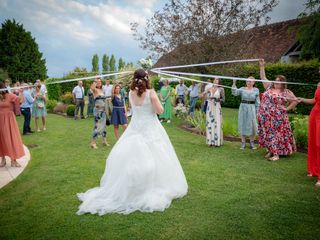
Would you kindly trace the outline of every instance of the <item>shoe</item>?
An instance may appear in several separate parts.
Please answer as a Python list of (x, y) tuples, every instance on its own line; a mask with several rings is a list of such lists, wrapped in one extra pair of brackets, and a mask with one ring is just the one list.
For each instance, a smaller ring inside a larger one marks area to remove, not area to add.
[(250, 141), (250, 148), (253, 150), (257, 149), (254, 144), (254, 141)]
[(30, 133), (34, 133), (34, 131), (30, 130), (31, 131), (27, 131)]
[(109, 146), (111, 145), (107, 142), (102, 142), (102, 145), (105, 146)]
[(46, 127), (43, 127), (43, 131), (46, 131)]
[(23, 133), (23, 135), (31, 135), (31, 133), (30, 132), (27, 132)]
[(320, 180), (318, 180), (315, 185), (316, 187), (320, 187)]
[(21, 165), (16, 161), (11, 161), (11, 167), (21, 167)]
[(265, 159), (266, 157), (267, 159), (271, 157), (271, 153), (269, 152), (265, 155)]
[(278, 155), (273, 155), (275, 156), (269, 158), (267, 159), (271, 161), (275, 161), (279, 160), (279, 156)]
[(0, 165), (0, 167), (5, 167), (6, 166), (6, 162), (5, 158), (2, 158)]
[(245, 149), (246, 145), (246, 144), (247, 143), (243, 142), (242, 141), (240, 149), (243, 150)]
[(91, 144), (91, 148), (95, 149), (99, 149), (98, 148), (96, 144)]
[(37, 132), (40, 132), (42, 130), (38, 129), (37, 128)]
[(167, 123), (171, 123), (171, 121), (169, 120), (167, 120)]
[(307, 174), (307, 177), (313, 177), (315, 176), (311, 174)]
[(161, 123), (164, 121), (161, 119), (160, 122)]

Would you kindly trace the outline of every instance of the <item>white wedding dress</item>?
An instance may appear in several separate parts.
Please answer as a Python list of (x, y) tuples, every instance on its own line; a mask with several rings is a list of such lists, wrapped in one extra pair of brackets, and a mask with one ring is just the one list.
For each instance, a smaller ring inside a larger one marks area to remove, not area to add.
[(130, 91), (129, 98), (133, 112), (131, 122), (126, 130), (112, 149), (106, 162), (106, 168), (100, 182), (100, 186), (90, 189), (84, 193), (77, 194), (82, 203), (79, 207), (77, 214), (80, 215), (86, 213), (97, 214), (102, 215), (108, 213), (119, 213), (128, 214), (137, 210), (143, 212), (163, 211), (170, 206), (172, 200), (176, 198), (180, 198), (186, 195), (188, 187), (184, 173), (171, 143), (153, 108), (150, 97), (150, 90), (147, 90), (141, 106), (134, 105)]

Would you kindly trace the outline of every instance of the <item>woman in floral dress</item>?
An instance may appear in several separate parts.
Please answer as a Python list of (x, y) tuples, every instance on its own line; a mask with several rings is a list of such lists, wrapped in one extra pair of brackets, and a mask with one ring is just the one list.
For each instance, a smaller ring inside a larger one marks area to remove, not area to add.
[[(274, 83), (264, 82), (263, 84), (266, 91), (262, 94), (261, 104), (257, 114), (258, 120), (258, 135), (259, 145), (267, 149), (267, 153), (265, 157), (271, 161), (275, 161), (279, 160), (279, 156), (289, 156), (296, 150), (296, 146), (294, 136), (293, 136), (287, 112), (292, 109), (298, 104), (297, 99), (293, 93), (286, 88), (286, 84), (280, 82), (286, 82), (286, 78), (281, 75), (277, 75), (275, 81), (279, 81), (279, 83)], [(260, 77), (262, 80), (266, 80), (265, 69), (265, 63), (263, 59), (259, 60), (260, 68)]]
[(216, 85), (220, 85), (220, 80), (216, 78), (215, 80), (214, 78), (213, 86), (207, 90), (204, 94), (204, 98), (208, 101), (207, 105), (206, 116), (206, 142), (209, 147), (216, 146), (221, 146), (223, 143), (222, 117), (221, 107), (221, 103), (224, 102), (225, 98), (224, 89)]
[(35, 90), (35, 94), (34, 99), (32, 113), (35, 119), (35, 126), (38, 132), (40, 132), (39, 119), (40, 117), (42, 120), (42, 130), (46, 131), (46, 118), (47, 114), (46, 105), (46, 98), (45, 94), (41, 92), (41, 85), (37, 85)]

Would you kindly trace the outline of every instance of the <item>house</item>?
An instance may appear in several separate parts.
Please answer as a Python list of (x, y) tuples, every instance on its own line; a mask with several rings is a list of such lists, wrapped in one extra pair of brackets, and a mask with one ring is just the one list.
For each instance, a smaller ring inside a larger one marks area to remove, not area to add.
[[(296, 33), (298, 28), (302, 23), (301, 19), (295, 19), (291, 20), (285, 21), (252, 28), (247, 30), (222, 37), (218, 40), (215, 38), (210, 44), (210, 41), (205, 42), (198, 42), (178, 47), (171, 52), (160, 57), (154, 67), (160, 67), (184, 64), (199, 63), (207, 61), (218, 61), (240, 59), (247, 59), (264, 58), (268, 62), (294, 62), (298, 61), (301, 49), (301, 45), (296, 41)], [(219, 53), (210, 55), (210, 52), (214, 52)], [(205, 53), (207, 56), (203, 57)]]

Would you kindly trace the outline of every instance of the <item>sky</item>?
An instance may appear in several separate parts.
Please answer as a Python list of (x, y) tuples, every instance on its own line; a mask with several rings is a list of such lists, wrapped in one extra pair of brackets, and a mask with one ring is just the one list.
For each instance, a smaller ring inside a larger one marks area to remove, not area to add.
[[(99, 56), (101, 62), (102, 54), (114, 54), (116, 58), (122, 57), (125, 62), (132, 62), (136, 63), (139, 59), (147, 57), (148, 53), (140, 48), (138, 42), (134, 40), (130, 27), (130, 22), (138, 22), (142, 27), (145, 26), (146, 20), (151, 17), (156, 10), (161, 10), (167, 0), (108, 0), (104, 1), (100, 0), (0, 0), (0, 24), (6, 19), (14, 19), (23, 24), (25, 29), (31, 32), (46, 60), (49, 77), (61, 77), (71, 71), (76, 67), (85, 67), (90, 71), (92, 67), (91, 62), (92, 57), (96, 52)], [(306, 0), (280, 0), (279, 5), (269, 14), (272, 23), (296, 18), (299, 13), (305, 9), (303, 5)]]

